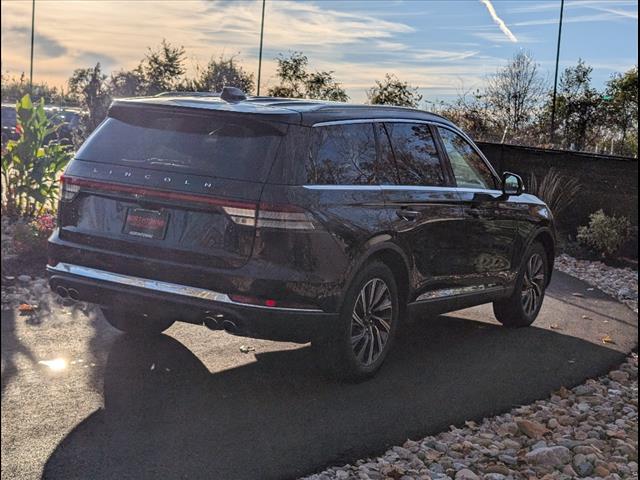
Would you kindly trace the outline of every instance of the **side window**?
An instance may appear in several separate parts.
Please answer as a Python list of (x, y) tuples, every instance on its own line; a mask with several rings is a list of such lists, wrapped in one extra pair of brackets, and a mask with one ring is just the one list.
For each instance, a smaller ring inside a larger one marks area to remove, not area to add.
[(307, 183), (314, 184), (364, 185), (377, 183), (375, 172), (376, 168), (376, 146), (373, 125), (369, 123), (338, 125), (312, 128), (312, 140), (311, 147), (306, 163)]
[(398, 123), (384, 123), (389, 135), (395, 156), (398, 174), (397, 183), (403, 185), (430, 186), (440, 186), (445, 184), (445, 177), (435, 143), (428, 125), (424, 124)]
[(496, 188), (495, 178), (483, 160), (468, 142), (460, 135), (446, 128), (438, 128), (439, 132), (450, 161), (451, 165), (458, 187), (490, 189)]

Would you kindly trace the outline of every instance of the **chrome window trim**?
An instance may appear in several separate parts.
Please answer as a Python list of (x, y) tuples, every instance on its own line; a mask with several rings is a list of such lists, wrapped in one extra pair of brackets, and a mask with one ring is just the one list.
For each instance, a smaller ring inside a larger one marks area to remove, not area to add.
[[(470, 144), (474, 151), (478, 154), (493, 176), (497, 186), (500, 186), (502, 181), (500, 176), (472, 139), (461, 130), (453, 126), (447, 124), (436, 119), (430, 120), (399, 118), (372, 118), (370, 119), (354, 119), (330, 121), (319, 122), (312, 125), (312, 128), (324, 126), (371, 123), (415, 123), (431, 125), (440, 128), (445, 128), (459, 135)], [(469, 189), (475, 191), (493, 191), (497, 189)], [(448, 155), (445, 151), (447, 157), (446, 161), (450, 162)]]
[(85, 278), (113, 283), (145, 289), (153, 291), (174, 294), (186, 297), (193, 298), (260, 309), (279, 311), (304, 312), (322, 313), (323, 311), (319, 309), (315, 309), (276, 307), (269, 307), (249, 304), (233, 301), (227, 294), (201, 288), (121, 274), (62, 262), (60, 262), (54, 266), (46, 266), (49, 272), (69, 274)]
[(311, 190), (350, 190), (373, 191), (410, 191), (412, 190), (423, 191), (465, 193), (486, 193), (502, 195), (501, 190), (463, 187), (455, 187), (445, 186), (441, 187), (435, 186), (421, 186), (399, 185), (365, 185), (315, 184), (306, 184), (301, 187)]
[(314, 127), (338, 125), (372, 123), (411, 123), (430, 124), (445, 125), (435, 120), (412, 119), (400, 118), (372, 118), (368, 119), (351, 119), (319, 122), (312, 125), (312, 129)]

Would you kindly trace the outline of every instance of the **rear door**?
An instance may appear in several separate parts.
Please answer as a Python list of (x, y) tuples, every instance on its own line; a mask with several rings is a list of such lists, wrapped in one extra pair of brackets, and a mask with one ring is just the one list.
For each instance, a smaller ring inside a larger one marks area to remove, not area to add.
[[(78, 152), (64, 175), (64, 196), (61, 206), (61, 238), (109, 251), (146, 258), (204, 267), (234, 268), (243, 265), (251, 255), (255, 233), (255, 216), (262, 189), (282, 137), (287, 127), (257, 120), (247, 115), (228, 113), (200, 113), (178, 112), (174, 109), (128, 108), (112, 114), (92, 135)], [(113, 265), (116, 270), (123, 265)]]
[(392, 215), (392, 226), (398, 240), (412, 256), (418, 283), (418, 296), (429, 291), (446, 289), (465, 284), (463, 254), (467, 242), (463, 228), (464, 223), (458, 197), (445, 164), (438, 151), (431, 126), (425, 123), (390, 122), (378, 127), (388, 140), (386, 147), (382, 143), (383, 156), (392, 156), (396, 169), (396, 174), (383, 188), (385, 199)]
[(465, 256), (469, 269), (467, 273), (476, 284), (486, 287), (503, 284), (508, 281), (513, 273), (513, 258), (517, 238), (518, 204), (507, 202), (503, 197), (497, 176), (479, 152), (472, 142), (453, 130), (443, 126), (437, 129), (452, 169), (460, 198), (462, 202), (464, 225), (463, 230), (467, 239), (466, 243)]

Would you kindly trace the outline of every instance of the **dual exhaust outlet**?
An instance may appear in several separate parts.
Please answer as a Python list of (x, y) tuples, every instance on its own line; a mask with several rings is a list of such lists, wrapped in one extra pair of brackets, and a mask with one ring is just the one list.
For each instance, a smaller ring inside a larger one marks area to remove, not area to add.
[[(224, 330), (232, 334), (237, 333), (239, 329), (238, 325), (234, 322), (228, 319), (224, 319), (223, 315), (220, 314), (216, 315), (208, 315), (204, 317), (204, 323), (210, 330)], [(63, 298), (69, 298), (75, 301), (80, 301), (80, 293), (74, 288), (68, 288), (61, 286), (57, 286), (55, 290), (58, 295)]]
[(80, 295), (79, 293), (76, 289), (72, 288), (68, 288), (68, 289), (62, 286), (58, 286), (56, 289), (56, 292), (60, 297), (65, 298), (71, 298), (72, 300), (79, 301), (80, 299)]
[(204, 323), (209, 329), (214, 330), (224, 330), (229, 333), (233, 334), (239, 331), (238, 325), (234, 322), (228, 319), (224, 319), (222, 315), (207, 315), (204, 319)]

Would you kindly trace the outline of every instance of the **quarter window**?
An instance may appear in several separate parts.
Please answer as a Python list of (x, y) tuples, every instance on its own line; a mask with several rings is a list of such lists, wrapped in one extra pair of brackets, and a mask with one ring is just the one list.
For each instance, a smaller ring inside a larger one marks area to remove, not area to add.
[(313, 139), (307, 162), (307, 183), (313, 184), (360, 185), (376, 184), (376, 146), (373, 125), (369, 123), (363, 124), (339, 125), (313, 128)]
[(397, 183), (403, 185), (430, 186), (442, 186), (445, 182), (444, 173), (432, 134), (427, 124), (396, 123), (385, 123), (386, 128), (389, 135), (395, 156), (397, 168)]
[(439, 128), (439, 132), (450, 161), (451, 165), (456, 181), (458, 187), (489, 189), (496, 188), (495, 178), (489, 168), (484, 161), (471, 145), (460, 135), (446, 128)]

